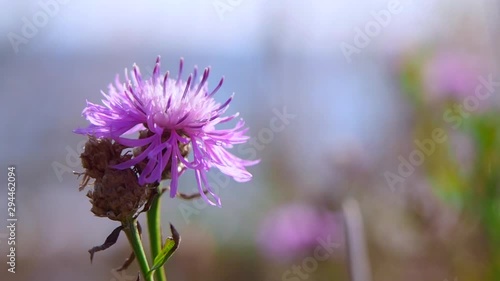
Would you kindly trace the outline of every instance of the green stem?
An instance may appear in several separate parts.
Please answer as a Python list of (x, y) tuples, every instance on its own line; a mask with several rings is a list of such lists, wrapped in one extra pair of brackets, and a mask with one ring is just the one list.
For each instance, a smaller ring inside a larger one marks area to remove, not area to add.
[(142, 243), (139, 232), (137, 227), (137, 223), (136, 219), (132, 219), (128, 222), (128, 226), (124, 230), (131, 245), (133, 249), (134, 253), (139, 265), (141, 272), (145, 281), (153, 281), (152, 276), (146, 276), (150, 269)]
[[(152, 260), (161, 252), (162, 246), (161, 221), (161, 202), (160, 200), (161, 194), (159, 194), (154, 197), (150, 210), (147, 213), (148, 229), (150, 241)], [(158, 281), (167, 281), (165, 271), (163, 266), (155, 270), (155, 276)]]

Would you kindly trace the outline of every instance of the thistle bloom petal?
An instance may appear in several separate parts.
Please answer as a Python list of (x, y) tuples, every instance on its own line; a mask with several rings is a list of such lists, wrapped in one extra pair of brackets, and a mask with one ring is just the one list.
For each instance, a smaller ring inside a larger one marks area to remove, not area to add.
[[(114, 85), (109, 85), (107, 94), (102, 92), (104, 98), (101, 105), (88, 102), (82, 114), (91, 123), (88, 127), (75, 130), (78, 134), (87, 134), (102, 138), (109, 138), (127, 147), (139, 149), (140, 152), (131, 159), (114, 167), (118, 169), (126, 169), (144, 162), (139, 175), (139, 184), (160, 182), (165, 169), (169, 169), (171, 181), (170, 188), (170, 197), (177, 195), (178, 178), (182, 172), (181, 166), (194, 170), (200, 194), (209, 204), (220, 206), (220, 200), (207, 180), (207, 173), (212, 166), (239, 182), (247, 182), (253, 177), (244, 167), (257, 164), (259, 161), (244, 160), (232, 154), (227, 150), (235, 145), (245, 143), (248, 139), (244, 122), (241, 118), (233, 129), (216, 130), (215, 125), (235, 119), (239, 115), (223, 116), (234, 96), (230, 96), (224, 103), (217, 103), (213, 97), (223, 84), (223, 77), (214, 90), (209, 91), (207, 84), (210, 68), (206, 68), (197, 82), (197, 68), (190, 74), (186, 80), (182, 80), (183, 60), (180, 61), (179, 73), (176, 79), (169, 77), (169, 72), (160, 76), (160, 58), (158, 57), (151, 78), (145, 80), (135, 64), (130, 74), (125, 69), (125, 82), (121, 82), (117, 74)], [(180, 147), (190, 145), (193, 157), (190, 161)], [(139, 132), (147, 129), (147, 135), (135, 139), (126, 137), (130, 134)], [(207, 198), (205, 191), (212, 196), (214, 200)]]

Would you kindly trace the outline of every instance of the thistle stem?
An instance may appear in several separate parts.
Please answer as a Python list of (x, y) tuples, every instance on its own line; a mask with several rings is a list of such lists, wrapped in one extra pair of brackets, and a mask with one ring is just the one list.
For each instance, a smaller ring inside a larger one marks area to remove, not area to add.
[(146, 256), (137, 226), (137, 222), (136, 219), (132, 219), (128, 222), (128, 226), (124, 230), (131, 245), (143, 276), (144, 280), (149, 281), (154, 281), (153, 277), (147, 275), (150, 269)]
[[(148, 230), (150, 241), (152, 260), (161, 252), (162, 246), (161, 221), (161, 203), (160, 199), (161, 195), (161, 191), (158, 191), (158, 193), (153, 200), (152, 204), (147, 214)], [(157, 281), (167, 281), (164, 265), (156, 270), (154, 274)]]

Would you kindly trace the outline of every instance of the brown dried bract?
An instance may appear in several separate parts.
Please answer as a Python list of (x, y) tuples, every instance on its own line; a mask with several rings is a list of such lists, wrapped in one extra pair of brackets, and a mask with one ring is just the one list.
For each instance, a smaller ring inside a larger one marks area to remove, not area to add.
[(104, 173), (109, 166), (115, 165), (131, 158), (129, 155), (121, 156), (122, 152), (126, 147), (108, 139), (102, 138), (97, 138), (93, 136), (89, 136), (89, 139), (84, 148), (84, 152), (80, 156), (83, 168), (86, 169), (85, 174), (90, 177), (95, 179), (103, 177)]
[(147, 200), (151, 192), (149, 186), (143, 186), (139, 185), (136, 171), (131, 169), (119, 170), (112, 168), (112, 166), (130, 159), (131, 155), (127, 154), (123, 155), (123, 151), (126, 147), (108, 139), (100, 139), (89, 135), (89, 141), (86, 143), (84, 151), (81, 155), (82, 165), (85, 169), (84, 175), (80, 187), (81, 191), (93, 177), (94, 181), (94, 188), (87, 193), (92, 205), (91, 211), (97, 216), (102, 217), (107, 217), (113, 220), (124, 221), (132, 217)]
[(132, 217), (147, 200), (151, 191), (147, 186), (139, 186), (137, 176), (131, 169), (119, 170), (109, 168), (105, 170), (103, 177), (95, 180), (94, 189), (88, 192), (87, 196), (89, 197), (92, 204), (91, 210), (96, 216), (103, 217), (107, 217), (113, 220), (122, 221)]

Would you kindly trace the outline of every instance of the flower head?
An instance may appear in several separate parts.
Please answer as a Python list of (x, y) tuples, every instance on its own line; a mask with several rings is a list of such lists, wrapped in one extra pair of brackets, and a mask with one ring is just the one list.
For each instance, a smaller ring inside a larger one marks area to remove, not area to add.
[[(107, 94), (103, 92), (103, 105), (88, 102), (83, 114), (91, 124), (86, 128), (74, 130), (80, 134), (88, 134), (101, 138), (109, 138), (129, 148), (134, 148), (134, 156), (129, 160), (113, 166), (117, 169), (127, 169), (133, 166), (139, 171), (139, 184), (145, 184), (159, 182), (163, 179), (170, 178), (170, 197), (177, 195), (178, 177), (186, 169), (194, 170), (200, 194), (211, 205), (220, 205), (220, 201), (207, 179), (207, 173), (211, 167), (215, 167), (238, 182), (250, 181), (252, 175), (244, 168), (259, 162), (240, 159), (226, 150), (236, 144), (244, 143), (250, 138), (244, 134), (249, 130), (244, 127), (244, 122), (241, 118), (233, 129), (215, 129), (216, 124), (228, 122), (238, 117), (238, 113), (228, 116), (223, 116), (233, 97), (233, 95), (222, 104), (216, 102), (213, 97), (223, 84), (223, 77), (213, 91), (209, 91), (207, 83), (210, 68), (206, 68), (198, 80), (196, 67), (186, 80), (182, 80), (183, 60), (181, 59), (177, 78), (172, 79), (167, 71), (165, 75), (160, 75), (160, 58), (158, 57), (151, 78), (145, 80), (141, 75), (139, 68), (135, 65), (129, 75), (125, 69), (125, 83), (121, 82), (117, 74), (114, 85), (110, 84)], [(126, 135), (139, 132), (139, 138), (130, 138)], [(205, 190), (212, 195), (215, 202), (206, 196)], [(189, 150), (192, 150), (192, 161), (187, 158)]]

